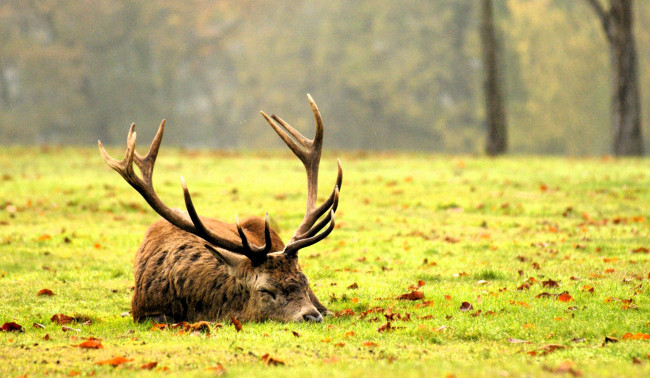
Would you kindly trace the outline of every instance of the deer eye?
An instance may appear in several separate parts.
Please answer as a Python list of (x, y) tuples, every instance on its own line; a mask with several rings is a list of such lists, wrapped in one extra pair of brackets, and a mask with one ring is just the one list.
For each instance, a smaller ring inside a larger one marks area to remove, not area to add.
[(274, 300), (276, 299), (276, 295), (272, 291), (265, 289), (259, 289), (259, 292), (264, 295), (269, 296)]

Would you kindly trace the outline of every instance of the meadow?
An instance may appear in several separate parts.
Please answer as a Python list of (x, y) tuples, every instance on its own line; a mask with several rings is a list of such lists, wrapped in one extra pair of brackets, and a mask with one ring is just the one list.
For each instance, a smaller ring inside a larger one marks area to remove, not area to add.
[[(230, 376), (554, 376), (650, 376), (650, 159), (576, 158), (515, 156), (496, 159), (411, 153), (324, 153), (321, 164), (320, 195), (328, 195), (336, 175), (336, 156), (342, 159), (344, 175), (336, 229), (326, 240), (299, 252), (300, 262), (320, 300), (336, 314), (319, 323), (244, 323), (239, 331), (228, 318), (197, 330), (134, 323), (129, 314), (133, 283), (133, 258), (148, 225), (159, 218), (121, 177), (106, 166), (94, 148), (32, 148), (4, 147), (0, 149), (0, 322), (7, 329), (0, 333), (0, 376), (83, 375), (210, 375), (226, 373)], [(192, 151), (162, 147), (153, 180), (160, 197), (171, 207), (184, 208), (179, 176), (184, 175), (200, 214), (232, 222), (236, 216), (270, 214), (272, 224), (286, 242), (303, 217), (306, 186), (303, 167), (288, 151), (253, 153)], [(123, 148), (110, 148), (112, 156), (121, 156)]]

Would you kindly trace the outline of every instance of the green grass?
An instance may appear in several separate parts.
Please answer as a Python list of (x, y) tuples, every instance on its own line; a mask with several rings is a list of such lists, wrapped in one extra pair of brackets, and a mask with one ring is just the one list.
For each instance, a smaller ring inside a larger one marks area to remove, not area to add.
[[(151, 323), (135, 324), (121, 313), (129, 311), (133, 284), (132, 260), (146, 229), (158, 217), (118, 174), (106, 167), (95, 149), (49, 148), (1, 148), (0, 153), (0, 323), (15, 322), (25, 327), (25, 333), (0, 332), (0, 376), (82, 373), (86, 374), (154, 375), (164, 369), (171, 375), (214, 375), (208, 368), (220, 362), (231, 376), (494, 376), (553, 375), (563, 368), (586, 375), (650, 376), (650, 340), (623, 340), (624, 333), (650, 333), (650, 254), (631, 251), (650, 244), (650, 160), (513, 157), (498, 159), (410, 154), (341, 154), (345, 173), (336, 230), (324, 241), (300, 252), (301, 264), (320, 299), (335, 313), (350, 308), (355, 315), (326, 318), (323, 324), (246, 323), (240, 333), (226, 320), (220, 329), (213, 323), (211, 335), (180, 334), (177, 330), (152, 331)], [(187, 181), (200, 214), (230, 221), (239, 216), (270, 214), (274, 226), (286, 241), (303, 216), (306, 187), (301, 164), (287, 153), (242, 154), (177, 151), (163, 146), (154, 179), (159, 196), (170, 206), (182, 208), (181, 173)], [(329, 194), (336, 175), (335, 154), (325, 154), (321, 166), (321, 196)], [(60, 313), (91, 318), (91, 325), (71, 324), (81, 332), (65, 331), (49, 318)], [(422, 279), (423, 301), (405, 301), (395, 299)], [(388, 309), (411, 321), (393, 320), (393, 331), (378, 332)], [(91, 336), (102, 339), (103, 349), (92, 350), (73, 347)], [(121, 355), (134, 360), (115, 368), (94, 363)], [(559, 294), (567, 291), (573, 301), (561, 302), (556, 296), (536, 298), (541, 293)], [(265, 366), (260, 357), (267, 353), (285, 366)], [(140, 365), (156, 360), (158, 367), (151, 371), (140, 370)], [(553, 344), (567, 347), (544, 354), (544, 347)], [(44, 287), (53, 290), (55, 296), (36, 296)], [(385, 311), (361, 316), (362, 311), (378, 307)], [(473, 310), (462, 312), (461, 302), (471, 302)], [(542, 287), (548, 279), (558, 282), (559, 287)], [(619, 338), (619, 342), (603, 344), (607, 336)], [(35, 329), (32, 323), (42, 323), (46, 329)], [(516, 290), (528, 281), (530, 289)], [(619, 301), (633, 299), (630, 307)], [(511, 343), (512, 338), (530, 343)], [(430, 300), (431, 306), (416, 306)]]

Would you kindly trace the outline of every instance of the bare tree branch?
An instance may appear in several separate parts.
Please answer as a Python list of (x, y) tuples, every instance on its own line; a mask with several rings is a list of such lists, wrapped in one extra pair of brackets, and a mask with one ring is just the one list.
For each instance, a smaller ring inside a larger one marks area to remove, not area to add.
[(585, 0), (593, 9), (597, 14), (600, 19), (604, 22), (605, 18), (609, 17), (608, 16), (607, 12), (605, 10), (599, 0)]

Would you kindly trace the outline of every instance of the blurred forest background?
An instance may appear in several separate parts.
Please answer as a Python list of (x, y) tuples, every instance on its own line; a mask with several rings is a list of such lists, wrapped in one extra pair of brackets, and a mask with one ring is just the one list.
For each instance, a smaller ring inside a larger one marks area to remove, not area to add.
[[(275, 113), (310, 135), (313, 119), (305, 94), (310, 93), (319, 105), (326, 125), (327, 149), (426, 150), (450, 153), (479, 153), (485, 149), (485, 128), (479, 2), (474, 0), (393, 0), (371, 1), (337, 0), (232, 1), (214, 0), (1, 0), (0, 5), (0, 144), (95, 144), (97, 139), (123, 147), (130, 122), (137, 122), (141, 144), (149, 142), (163, 117), (168, 121), (165, 143), (183, 147), (240, 148), (280, 148), (282, 143), (268, 127), (259, 112)], [(601, 23), (585, 0), (496, 0), (494, 12), (504, 75), (510, 152), (579, 155), (612, 153), (610, 55)], [(650, 150), (648, 124), (650, 108), (645, 100), (650, 93), (650, 1), (634, 2), (634, 29), (637, 46), (645, 150)]]

